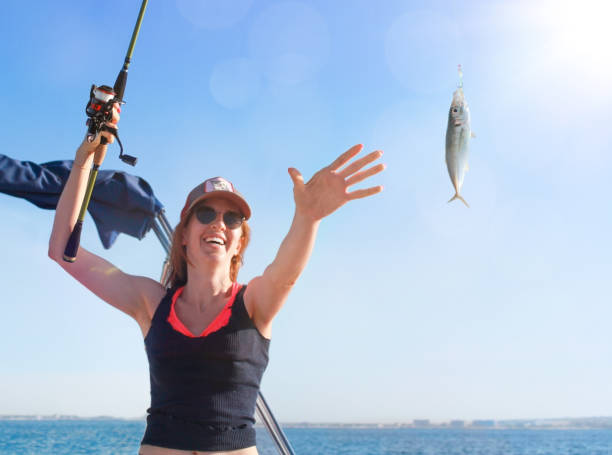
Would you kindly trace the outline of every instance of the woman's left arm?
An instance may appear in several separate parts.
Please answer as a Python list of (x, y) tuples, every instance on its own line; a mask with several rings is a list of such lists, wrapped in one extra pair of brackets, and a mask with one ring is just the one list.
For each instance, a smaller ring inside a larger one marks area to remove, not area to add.
[(348, 192), (348, 188), (380, 172), (385, 168), (384, 164), (378, 164), (367, 169), (362, 168), (383, 156), (381, 151), (372, 152), (348, 164), (362, 149), (363, 145), (356, 145), (341, 155), (331, 164), (320, 170), (306, 183), (298, 170), (290, 167), (289, 172), (294, 184), (295, 213), (289, 232), (283, 241), (273, 262), (267, 267), (262, 275), (251, 280), (245, 294), (245, 304), (258, 329), (266, 336), (270, 335), (271, 322), (284, 303), (290, 291), (308, 262), (314, 245), (317, 231), (321, 220), (349, 201), (374, 195), (382, 191), (382, 185)]

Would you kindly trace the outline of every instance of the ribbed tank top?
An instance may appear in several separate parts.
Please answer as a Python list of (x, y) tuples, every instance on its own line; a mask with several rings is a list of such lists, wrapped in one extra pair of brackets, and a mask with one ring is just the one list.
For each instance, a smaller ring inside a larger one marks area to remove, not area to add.
[(175, 449), (208, 451), (221, 450), (234, 450), (255, 445), (254, 414), (261, 379), (268, 362), (269, 340), (262, 336), (247, 313), (243, 298), (247, 286), (243, 286), (236, 294), (227, 324), (205, 336), (195, 337), (181, 333), (171, 325), (172, 298), (179, 289), (170, 289), (160, 303), (154, 315), (151, 326), (144, 340), (149, 363), (151, 392), (151, 406), (148, 410), (147, 427), (142, 443)]

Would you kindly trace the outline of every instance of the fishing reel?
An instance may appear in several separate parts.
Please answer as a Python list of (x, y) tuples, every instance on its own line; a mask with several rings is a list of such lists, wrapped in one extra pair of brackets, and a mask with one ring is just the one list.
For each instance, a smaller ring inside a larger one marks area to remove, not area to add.
[[(124, 162), (133, 166), (137, 163), (137, 158), (123, 153), (123, 147), (116, 129), (108, 126), (104, 123), (112, 121), (113, 105), (117, 103), (123, 104), (123, 102), (117, 95), (114, 89), (105, 85), (100, 86), (92, 85), (90, 92), (90, 98), (86, 108), (86, 114), (88, 117), (87, 124), (88, 128), (87, 135), (87, 141), (92, 142), (101, 131), (109, 132), (115, 136), (120, 147), (120, 153), (119, 158)], [(100, 143), (107, 144), (106, 140), (103, 136)]]

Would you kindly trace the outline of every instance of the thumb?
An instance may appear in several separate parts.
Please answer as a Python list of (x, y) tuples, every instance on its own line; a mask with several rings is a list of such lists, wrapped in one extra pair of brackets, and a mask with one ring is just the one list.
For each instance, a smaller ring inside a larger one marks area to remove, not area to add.
[(304, 180), (302, 175), (297, 169), (293, 168), (289, 168), (288, 171), (292, 180), (294, 184), (294, 186), (303, 186), (304, 184)]

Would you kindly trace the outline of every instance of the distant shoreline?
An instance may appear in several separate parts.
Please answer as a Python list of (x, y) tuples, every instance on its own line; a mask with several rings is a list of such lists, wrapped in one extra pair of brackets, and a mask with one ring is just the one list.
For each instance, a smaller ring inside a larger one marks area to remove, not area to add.
[[(301, 422), (287, 422), (280, 425), (285, 428), (340, 429), (430, 429), (469, 430), (510, 430), (514, 429), (529, 430), (572, 430), (605, 429), (612, 430), (612, 417), (591, 417), (587, 418), (530, 419), (496, 420), (467, 420), (431, 421), (424, 419), (414, 420), (410, 422), (384, 423), (323, 423)], [(0, 415), (0, 421), (111, 421), (144, 422), (146, 417), (138, 417), (130, 418), (107, 416), (95, 416), (87, 417), (71, 415)], [(262, 424), (257, 423), (255, 427), (261, 427)]]

